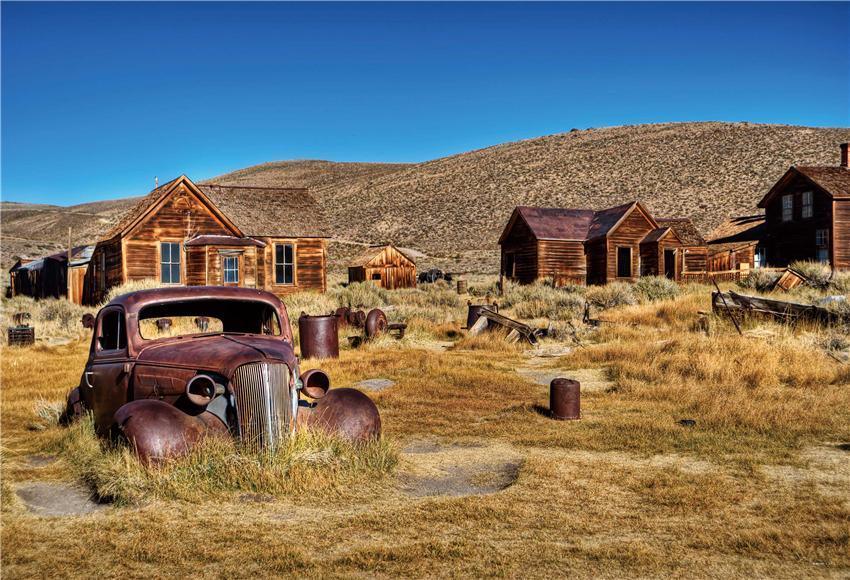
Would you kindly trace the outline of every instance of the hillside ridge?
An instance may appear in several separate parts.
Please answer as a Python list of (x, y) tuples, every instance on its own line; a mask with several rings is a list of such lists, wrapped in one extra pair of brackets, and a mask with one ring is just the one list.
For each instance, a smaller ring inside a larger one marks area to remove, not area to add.
[[(755, 213), (758, 200), (792, 164), (837, 165), (839, 143), (850, 141), (850, 129), (709, 121), (649, 124), (575, 130), (499, 144), (418, 163), (389, 164), (303, 160), (267, 162), (207, 179), (201, 183), (282, 187), (307, 186), (326, 208), (336, 239), (363, 243), (394, 243), (426, 252), (443, 266), (463, 270), (491, 271), (497, 263), (497, 239), (512, 209), (519, 204), (599, 209), (638, 199), (657, 217), (691, 217), (705, 235), (728, 216)], [(45, 232), (41, 243), (52, 241), (62, 245), (68, 234), (65, 222), (86, 217), (72, 213), (69, 218), (60, 218), (68, 211), (86, 205), (97, 217), (81, 230), (95, 239), (130, 200), (82, 204), (58, 211), (51, 205), (41, 217), (37, 208), (8, 208), (5, 201), (1, 207), (4, 236), (4, 265), (8, 256), (6, 236), (29, 237), (20, 232)]]

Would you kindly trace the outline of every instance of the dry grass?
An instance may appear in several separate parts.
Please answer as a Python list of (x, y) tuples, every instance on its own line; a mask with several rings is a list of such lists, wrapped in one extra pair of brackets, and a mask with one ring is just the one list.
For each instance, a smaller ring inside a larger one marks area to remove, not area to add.
[[(600, 330), (581, 334), (581, 345), (560, 358), (535, 358), (536, 350), (508, 347), (493, 336), (462, 340), (446, 351), (415, 342), (399, 345), (376, 343), (363, 350), (344, 350), (339, 360), (322, 362), (337, 387), (374, 377), (390, 378), (396, 385), (371, 395), (381, 410), (386, 436), (402, 450), (395, 471), (389, 471), (397, 452), (382, 447), (370, 453), (322, 451), (326, 442), (293, 441), (307, 453), (258, 469), (256, 460), (230, 463), (227, 443), (157, 472), (144, 472), (125, 451), (102, 450), (82, 425), (72, 432), (52, 425), (49, 409), (77, 379), (86, 355), (84, 342), (61, 347), (5, 350), (2, 363), (3, 567), (6, 577), (65, 574), (68, 553), (74, 553), (73, 574), (89, 576), (516, 576), (645, 577), (678, 576), (836, 577), (850, 571), (850, 485), (812, 457), (815, 448), (840, 465), (850, 441), (850, 375), (847, 368), (824, 354), (831, 331), (748, 320), (743, 339), (725, 321), (709, 316), (708, 331), (696, 322), (709, 307), (708, 288), (697, 288), (670, 300), (606, 310)], [(81, 478), (96, 488), (119, 497), (132, 506), (112, 508), (93, 516), (44, 519), (24, 513), (11, 487), (26, 480)], [(605, 368), (612, 388), (583, 394), (581, 422), (555, 422), (545, 416), (548, 390), (514, 371), (532, 363), (570, 376), (569, 369)], [(489, 482), (485, 467), (521, 457), (517, 481), (505, 490), (485, 495), (420, 497), (407, 494), (402, 483), (406, 474), (471, 471)], [(461, 318), (445, 323), (414, 322), (429, 336), (455, 337)], [(26, 455), (55, 453), (62, 459), (46, 468), (28, 465)], [(441, 446), (439, 456), (422, 451), (403, 451), (422, 440)], [(694, 428), (678, 425), (680, 418), (696, 419)]]

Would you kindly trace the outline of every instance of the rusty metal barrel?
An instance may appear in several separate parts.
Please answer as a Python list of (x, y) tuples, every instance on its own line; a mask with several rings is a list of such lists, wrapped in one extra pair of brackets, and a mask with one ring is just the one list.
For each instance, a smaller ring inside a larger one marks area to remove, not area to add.
[(468, 285), (467, 280), (466, 280), (461, 279), (457, 280), (457, 294), (462, 295), (466, 294), (468, 289)]
[(301, 357), (305, 359), (314, 358), (339, 358), (338, 330), (337, 317), (333, 314), (312, 316), (302, 313), (298, 320)]
[(486, 309), (498, 313), (498, 304), (474, 304), (470, 301), (468, 304), (468, 311), (466, 328), (469, 329), (473, 326), (480, 316), (481, 311)]
[(550, 411), (552, 418), (559, 420), (575, 420), (580, 419), (581, 415), (580, 404), (580, 385), (579, 381), (563, 378), (556, 378), (550, 382)]

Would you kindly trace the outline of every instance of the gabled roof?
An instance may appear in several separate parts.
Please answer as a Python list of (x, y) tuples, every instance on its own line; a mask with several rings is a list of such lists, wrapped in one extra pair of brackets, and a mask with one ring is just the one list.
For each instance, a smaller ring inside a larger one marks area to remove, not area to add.
[(107, 240), (130, 233), (136, 226), (142, 223), (165, 203), (170, 195), (181, 183), (202, 201), (209, 209), (214, 214), (236, 235), (242, 235), (242, 233), (222, 211), (185, 175), (180, 176), (158, 187), (145, 196), (125, 214), (122, 218), (101, 240)]
[(410, 256), (410, 255), (392, 244), (381, 245), (371, 246), (361, 252), (349, 262), (349, 266), (354, 267), (365, 267), (385, 249), (388, 248), (392, 248), (409, 261), (415, 265), (415, 261)]
[(635, 201), (596, 212), (589, 229), (587, 239), (590, 240), (600, 238), (605, 236), (613, 230), (630, 215), (633, 210), (638, 209), (645, 215), (650, 223), (655, 229), (659, 226), (640, 202)]
[(588, 230), (595, 214), (594, 210), (519, 206), (515, 210), (499, 241), (501, 243), (517, 219), (522, 219), (528, 226), (538, 240), (577, 240), (582, 241), (586, 239)]
[(641, 244), (646, 243), (650, 243), (659, 241), (667, 235), (673, 233), (671, 234), (675, 235), (671, 227), (660, 227), (653, 230), (648, 234), (641, 240)]
[(708, 243), (712, 245), (730, 243), (758, 242), (765, 233), (766, 225), (764, 213), (754, 215), (733, 217), (728, 219), (712, 231), (709, 235), (709, 239)]
[(690, 246), (698, 246), (705, 245), (706, 241), (694, 224), (690, 218), (655, 218), (660, 227), (669, 227), (673, 229), (683, 244)]
[(794, 178), (801, 176), (833, 198), (844, 199), (850, 199), (850, 169), (834, 166), (792, 166), (777, 182), (759, 202), (758, 207), (765, 208), (771, 199), (782, 191)]
[(540, 240), (585, 241), (604, 237), (619, 225), (634, 209), (639, 208), (653, 226), (658, 227), (653, 218), (639, 202), (632, 202), (618, 206), (598, 211), (586, 209), (577, 209), (519, 206), (515, 209), (498, 243), (502, 243), (518, 219), (522, 219), (529, 227), (536, 239)]
[(199, 187), (218, 208), (232, 220), (246, 236), (263, 237), (310, 237), (321, 238), (330, 237), (325, 215), (317, 201), (311, 196), (306, 188), (274, 188), (204, 184)]

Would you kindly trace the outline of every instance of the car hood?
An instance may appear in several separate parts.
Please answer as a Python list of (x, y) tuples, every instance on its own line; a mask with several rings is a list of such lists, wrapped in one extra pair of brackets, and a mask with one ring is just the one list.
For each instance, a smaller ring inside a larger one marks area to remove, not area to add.
[(253, 362), (282, 362), (294, 369), (297, 361), (291, 344), (283, 338), (257, 335), (231, 334), (218, 334), (220, 335), (187, 337), (162, 340), (144, 347), (137, 356), (137, 361), (144, 364), (179, 367), (216, 372), (229, 378), (238, 366)]

